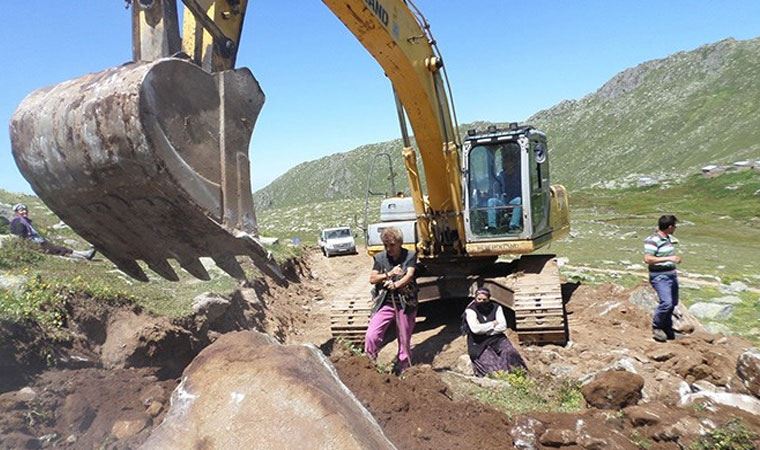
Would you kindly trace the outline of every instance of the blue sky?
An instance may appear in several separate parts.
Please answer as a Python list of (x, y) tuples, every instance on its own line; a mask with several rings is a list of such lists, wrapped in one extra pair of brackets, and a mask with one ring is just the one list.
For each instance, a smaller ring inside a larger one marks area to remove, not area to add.
[[(760, 0), (579, 1), (539, 0), (524, 2), (501, 0), (416, 0), (430, 22), (448, 70), (460, 124), (476, 120), (519, 121), (564, 99), (576, 99), (592, 92), (618, 72), (639, 63), (727, 38), (748, 39), (760, 36)], [(377, 64), (319, 0), (250, 0), (237, 65), (250, 67), (268, 97), (256, 127), (251, 146), (253, 186), (258, 189), (301, 162), (352, 149), (362, 144), (394, 139), (399, 133), (390, 85)], [(0, 76), (0, 188), (16, 192), (32, 192), (13, 162), (7, 125), (13, 112), (24, 96), (35, 89), (127, 62), (131, 58), (130, 15), (122, 0), (67, 0), (63, 2), (36, 0), (17, 0), (4, 9), (0, 38), (5, 63)]]

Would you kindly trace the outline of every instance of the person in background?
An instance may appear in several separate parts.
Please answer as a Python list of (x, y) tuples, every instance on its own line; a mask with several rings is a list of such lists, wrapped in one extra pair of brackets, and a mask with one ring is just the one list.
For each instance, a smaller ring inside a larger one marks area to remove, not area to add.
[(502, 160), (502, 169), (497, 175), (492, 187), (493, 197), (489, 198), (487, 202), (487, 223), (489, 228), (496, 228), (498, 225), (498, 208), (507, 205), (513, 206), (510, 216), (509, 227), (509, 231), (515, 231), (521, 228), (522, 211), (521, 200), (521, 184), (519, 168), (519, 156), (509, 153), (503, 149)]
[(389, 227), (382, 230), (381, 237), (385, 250), (374, 256), (374, 261), (369, 280), (374, 286), (373, 293), (375, 302), (365, 338), (365, 352), (372, 360), (376, 359), (386, 331), (391, 323), (395, 322), (398, 345), (396, 373), (402, 372), (411, 366), (411, 337), (415, 323), (417, 307), (417, 286), (415, 280), (415, 273), (417, 261), (416, 253), (402, 247), (403, 239), (402, 231), (395, 227)]
[(507, 328), (506, 320), (501, 306), (491, 301), (491, 292), (486, 288), (479, 288), (476, 293), (475, 299), (467, 306), (463, 314), (463, 320), (462, 327), (467, 336), (468, 354), (471, 360), (475, 376), (482, 377), (497, 371), (509, 372), (518, 369), (525, 369), (526, 366), (522, 358), (504, 333)]
[(678, 241), (673, 235), (676, 228), (677, 218), (673, 215), (662, 215), (658, 221), (658, 230), (652, 235), (646, 238), (644, 242), (644, 261), (648, 266), (650, 283), (658, 295), (659, 303), (653, 315), (652, 327), (654, 341), (663, 342), (669, 339), (675, 339), (675, 333), (673, 329), (672, 314), (679, 301), (679, 287), (676, 269), (676, 265), (681, 263), (682, 258), (675, 254), (675, 245)]
[(46, 253), (50, 254), (75, 258), (91, 260), (94, 256), (96, 252), (94, 248), (87, 251), (76, 251), (66, 247), (53, 244), (39, 234), (32, 224), (32, 220), (28, 216), (28, 209), (26, 205), (20, 203), (13, 206), (13, 210), (15, 215), (10, 224), (10, 229), (11, 233), (39, 245), (41, 250)]

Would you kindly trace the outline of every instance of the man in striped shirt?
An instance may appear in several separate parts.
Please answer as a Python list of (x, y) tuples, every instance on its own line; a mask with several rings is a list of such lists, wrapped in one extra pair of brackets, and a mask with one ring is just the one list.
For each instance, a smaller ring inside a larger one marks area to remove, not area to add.
[(645, 253), (644, 262), (648, 265), (650, 283), (657, 293), (659, 298), (659, 303), (653, 315), (653, 338), (659, 342), (664, 342), (668, 339), (675, 339), (672, 321), (672, 313), (678, 303), (678, 283), (676, 265), (682, 262), (682, 258), (675, 254), (674, 244), (677, 244), (677, 240), (673, 235), (676, 228), (677, 218), (673, 215), (662, 215), (658, 221), (658, 231), (644, 240), (644, 246)]

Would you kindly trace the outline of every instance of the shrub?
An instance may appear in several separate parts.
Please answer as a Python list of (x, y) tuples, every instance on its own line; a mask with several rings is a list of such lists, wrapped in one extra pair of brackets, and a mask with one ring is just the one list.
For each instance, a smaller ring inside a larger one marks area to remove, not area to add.
[(35, 248), (35, 244), (26, 240), (17, 238), (5, 238), (0, 245), (0, 269), (10, 269), (34, 266), (38, 264), (43, 259), (43, 255)]
[(702, 437), (689, 448), (692, 450), (752, 450), (756, 448), (752, 441), (757, 437), (746, 428), (739, 419), (734, 419), (717, 428), (710, 433)]

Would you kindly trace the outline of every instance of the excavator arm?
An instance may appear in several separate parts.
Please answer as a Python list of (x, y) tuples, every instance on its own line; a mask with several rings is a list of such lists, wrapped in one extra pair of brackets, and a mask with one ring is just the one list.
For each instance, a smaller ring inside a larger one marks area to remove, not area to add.
[[(181, 37), (176, 0), (133, 0), (133, 62), (37, 91), (26, 97), (11, 119), (12, 150), (18, 166), (37, 194), (51, 209), (127, 274), (144, 281), (149, 279), (137, 261), (144, 261), (151, 269), (169, 280), (179, 279), (168, 260), (173, 259), (194, 276), (208, 279), (204, 256), (236, 278), (246, 277), (235, 256), (249, 256), (258, 268), (279, 280), (283, 279), (269, 253), (259, 244), (251, 191), (248, 144), (265, 96), (248, 68), (234, 69), (247, 4), (246, 0), (182, 0), (184, 7)], [(442, 63), (425, 22), (407, 0), (324, 0), (325, 5), (341, 20), (384, 69), (411, 124), (423, 163), (427, 186), (427, 200), (423, 195), (416, 155), (407, 139), (404, 155), (418, 219), (422, 252), (431, 255), (442, 253), (460, 254), (465, 251), (458, 139), (441, 73)]]
[[(459, 139), (442, 76), (443, 61), (436, 49), (426, 20), (411, 2), (403, 0), (323, 0), (324, 4), (355, 36), (380, 65), (392, 83), (396, 95), (410, 121), (422, 161), (427, 182), (427, 199), (422, 191), (420, 170), (417, 165), (417, 155), (407, 138), (403, 154), (417, 215), (421, 249), (424, 254), (450, 253), (461, 254), (464, 249), (464, 223), (462, 217), (462, 193), (460, 172)], [(247, 5), (247, 1), (213, 0), (182, 0), (185, 5), (181, 50), (207, 71), (212, 73), (233, 68)], [(176, 2), (167, 0), (140, 0), (133, 10), (134, 60), (169, 56), (179, 50), (179, 32), (176, 19)]]

